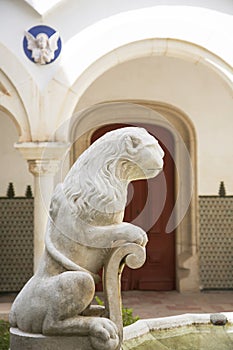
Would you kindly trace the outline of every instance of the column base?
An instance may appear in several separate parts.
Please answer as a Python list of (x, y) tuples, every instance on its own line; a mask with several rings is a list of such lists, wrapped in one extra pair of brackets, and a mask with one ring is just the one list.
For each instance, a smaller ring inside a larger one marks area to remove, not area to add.
[(91, 344), (87, 336), (44, 336), (41, 334), (33, 334), (27, 333), (22, 331), (17, 328), (10, 328), (10, 350), (70, 350), (91, 350), (92, 348)]

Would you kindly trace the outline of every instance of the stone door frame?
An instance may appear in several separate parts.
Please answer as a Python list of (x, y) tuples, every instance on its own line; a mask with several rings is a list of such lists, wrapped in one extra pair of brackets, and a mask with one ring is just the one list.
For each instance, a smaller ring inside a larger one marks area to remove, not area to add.
[[(176, 229), (176, 289), (181, 292), (194, 291), (199, 291), (199, 258), (198, 254), (199, 246), (199, 235), (197, 210), (198, 206), (197, 181), (197, 155), (196, 136), (194, 126), (186, 114), (174, 106), (160, 102), (144, 101), (136, 100), (138, 101), (113, 101), (95, 105), (83, 112), (72, 126), (71, 138), (74, 142), (71, 154), (71, 164), (90, 145), (92, 133), (102, 126), (107, 124), (124, 122), (147, 123), (158, 125), (166, 128), (173, 134), (175, 141), (175, 162), (179, 176), (177, 178), (182, 179), (182, 186), (188, 186), (192, 184), (192, 194), (191, 198), (185, 198), (186, 191), (179, 192), (180, 185), (178, 179), (175, 180), (175, 186), (176, 196), (180, 196), (175, 211), (176, 218), (181, 217), (184, 210), (184, 205), (190, 204), (185, 210), (185, 214)], [(128, 113), (122, 113), (125, 107), (124, 103), (129, 103), (129, 109)], [(187, 169), (186, 163), (188, 156), (192, 167)], [(135, 113), (131, 107), (138, 106), (139, 110)], [(116, 110), (117, 112), (117, 121), (116, 118)]]

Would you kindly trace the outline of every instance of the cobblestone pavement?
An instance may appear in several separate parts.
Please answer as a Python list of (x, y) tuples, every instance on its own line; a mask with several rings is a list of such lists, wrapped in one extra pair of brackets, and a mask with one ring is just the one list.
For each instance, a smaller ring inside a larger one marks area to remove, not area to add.
[[(204, 313), (229, 312), (233, 312), (233, 290), (229, 291), (208, 291), (197, 293), (188, 293), (182, 294), (175, 291), (164, 292), (146, 291), (134, 291), (122, 292), (122, 297), (123, 307), (132, 308), (134, 316), (139, 316), (141, 319), (146, 318), (154, 318), (189, 313)], [(0, 293), (0, 319), (7, 319), (11, 304), (15, 297), (15, 294), (9, 294), (1, 295)], [(101, 297), (103, 293), (96, 293)]]

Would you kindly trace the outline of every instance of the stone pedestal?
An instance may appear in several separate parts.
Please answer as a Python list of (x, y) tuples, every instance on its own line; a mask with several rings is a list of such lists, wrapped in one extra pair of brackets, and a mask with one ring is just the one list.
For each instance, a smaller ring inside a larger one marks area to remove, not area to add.
[(18, 328), (10, 328), (10, 350), (56, 350), (60, 349), (67, 350), (91, 350), (93, 349), (91, 345), (88, 337), (78, 336), (44, 336), (40, 334), (32, 334), (20, 331)]

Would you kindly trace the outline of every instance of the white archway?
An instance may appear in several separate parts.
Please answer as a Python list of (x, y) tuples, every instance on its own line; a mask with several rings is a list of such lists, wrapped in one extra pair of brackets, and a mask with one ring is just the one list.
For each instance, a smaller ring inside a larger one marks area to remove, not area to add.
[[(10, 79), (4, 74), (2, 70), (0, 70), (0, 110), (2, 109), (13, 121), (18, 131), (19, 137), (19, 141), (30, 141), (31, 139), (30, 127), (29, 122), (25, 108), (21, 98), (18, 92)], [(1, 56), (1, 50), (0, 53)]]
[[(45, 108), (50, 111), (51, 105), (48, 104), (46, 92), (40, 91), (38, 85), (29, 72), (20, 61), (18, 57), (9, 50), (4, 45), (0, 43), (0, 106), (9, 112), (20, 129), (19, 136), (19, 142), (43, 141), (48, 140), (48, 132), (46, 129), (47, 124)], [(44, 122), (40, 123), (43, 118)]]
[[(64, 125), (56, 132), (56, 139), (67, 141), (70, 137), (70, 128), (75, 120), (79, 135), (85, 134), (80, 140), (81, 150), (85, 149), (89, 144), (90, 133), (85, 135), (86, 131), (112, 121), (110, 115), (101, 121), (96, 118), (96, 114), (99, 107), (97, 105), (84, 107), (90, 107), (82, 111), (82, 106), (78, 104), (80, 100), (92, 83), (111, 68), (125, 62), (138, 58), (154, 56), (166, 56), (180, 58), (198, 65), (203, 65), (215, 72), (228, 87), (231, 95), (233, 91), (233, 79), (232, 58), (229, 54), (229, 44), (224, 43), (224, 33), (220, 33), (214, 42), (216, 31), (216, 17), (229, 20), (228, 16), (218, 14), (210, 10), (196, 9), (193, 13), (193, 8), (185, 9), (186, 16), (182, 17), (170, 8), (165, 14), (164, 9), (156, 7), (158, 11), (155, 17), (149, 15), (148, 11), (130, 13), (129, 22), (126, 21), (126, 14), (122, 14), (121, 21), (110, 22), (110, 18), (102, 23), (98, 23), (79, 35), (70, 42), (70, 52), (64, 60), (64, 65), (49, 87), (54, 89), (60, 85), (65, 86), (72, 86), (63, 102), (63, 106), (56, 124)], [(182, 223), (177, 230), (177, 289), (181, 291), (199, 289), (198, 256), (197, 194), (196, 173), (195, 169), (194, 192), (189, 209)], [(196, 140), (194, 129), (185, 114), (174, 107), (153, 102), (151, 108), (155, 106), (163, 115), (172, 118), (175, 114), (179, 121), (177, 125), (187, 139), (188, 149), (192, 155), (192, 161), (196, 168)], [(79, 64), (71, 70), (79, 49)], [(163, 21), (158, 21), (156, 27), (154, 24), (159, 13), (163, 13)], [(148, 21), (145, 31), (140, 24), (146, 17)], [(132, 31), (128, 34), (127, 28), (130, 22)], [(70, 73), (66, 70), (65, 65), (70, 68)], [(202, 25), (197, 28), (200, 18)], [(79, 44), (75, 44), (76, 40), (80, 39)], [(120, 116), (117, 121), (121, 123)], [(128, 35), (123, 35), (124, 30)], [(142, 16), (140, 20), (139, 16), (140, 12)], [(114, 123), (117, 120), (113, 116)], [(95, 118), (90, 116), (95, 114)]]
[[(76, 106), (81, 98), (92, 83), (99, 77), (113, 67), (121, 63), (137, 58), (155, 56), (166, 56), (179, 58), (198, 64), (204, 65), (211, 70), (218, 74), (223, 81), (227, 84), (233, 96), (233, 68), (220, 57), (209, 51), (205, 48), (192, 43), (176, 39), (151, 38), (140, 41), (131, 42), (108, 53), (91, 64), (87, 69), (82, 72), (81, 76), (77, 77), (73, 84), (62, 101), (62, 107), (57, 116), (58, 118), (56, 124), (58, 125), (62, 125), (62, 128), (58, 128), (55, 138), (58, 140), (65, 141), (69, 140), (69, 129), (70, 121)], [(56, 89), (61, 83), (58, 76), (55, 80), (51, 81), (50, 89)]]
[[(115, 63), (121, 62), (124, 57), (118, 49), (126, 46), (130, 43), (135, 43), (151, 39), (150, 54), (156, 54), (159, 49), (160, 53), (167, 53), (166, 39), (178, 40), (184, 43), (191, 43), (195, 46), (202, 47), (224, 61), (231, 66), (233, 62), (231, 51), (229, 46), (232, 39), (229, 32), (223, 30), (232, 24), (232, 20), (231, 15), (226, 14), (209, 9), (191, 6), (154, 6), (120, 13), (108, 17), (97, 22), (87, 27), (69, 40), (66, 44), (60, 71), (55, 78), (66, 85), (73, 86), (78, 77), (89, 67), (95, 62), (106, 55), (111, 52), (112, 54), (111, 60), (115, 59)], [(154, 38), (160, 38), (165, 41), (165, 46), (155, 47), (153, 40)], [(138, 44), (129, 54), (138, 57)], [(187, 51), (184, 46), (182, 51)], [(218, 27), (216, 30), (216, 23), (218, 23)]]

